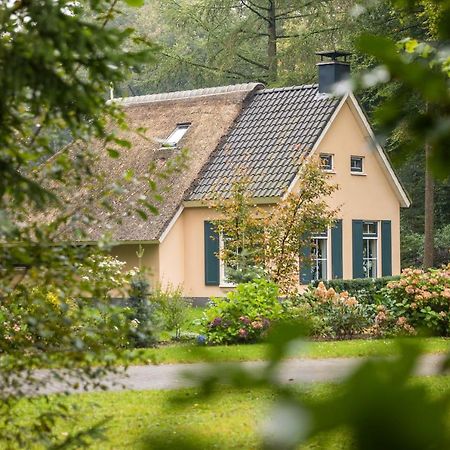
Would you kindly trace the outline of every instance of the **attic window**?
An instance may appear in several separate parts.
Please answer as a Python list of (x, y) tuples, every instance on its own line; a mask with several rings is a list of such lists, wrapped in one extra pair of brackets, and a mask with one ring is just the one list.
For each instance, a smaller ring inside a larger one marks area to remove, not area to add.
[(363, 173), (363, 157), (356, 156), (352, 156), (351, 159), (351, 172), (354, 173)]
[(177, 125), (175, 129), (166, 140), (165, 142), (166, 146), (172, 147), (176, 147), (179, 142), (183, 137), (186, 133), (191, 124), (189, 123), (182, 123)]
[(320, 154), (321, 166), (323, 170), (328, 172), (332, 172), (334, 168), (334, 163), (333, 159), (334, 159), (332, 154)]

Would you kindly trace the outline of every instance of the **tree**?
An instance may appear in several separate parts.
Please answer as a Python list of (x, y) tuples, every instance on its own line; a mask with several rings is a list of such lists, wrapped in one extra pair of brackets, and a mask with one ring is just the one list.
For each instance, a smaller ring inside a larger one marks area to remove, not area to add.
[[(1, 300), (0, 321), (0, 446), (28, 448), (39, 445), (61, 447), (69, 444), (78, 448), (86, 445), (93, 430), (85, 430), (65, 436), (54, 432), (53, 425), (59, 419), (68, 421), (77, 416), (57, 398), (49, 402), (24, 426), (19, 411), (23, 397), (35, 393), (57, 379), (69, 389), (102, 385), (101, 377), (114, 369), (115, 364), (122, 359), (130, 329), (125, 314), (111, 305), (109, 291), (124, 286), (117, 263), (102, 256), (109, 243), (107, 239), (100, 240), (99, 246), (75, 245), (62, 237), (61, 230), (70, 224), (72, 236), (82, 236), (84, 227), (92, 222), (88, 208), (95, 202), (108, 210), (112, 197), (133, 183), (134, 175), (125, 171), (123, 179), (105, 183), (103, 191), (89, 198), (85, 210), (60, 212), (67, 192), (75, 192), (101, 174), (92, 172), (92, 165), (97, 151), (106, 151), (112, 157), (119, 157), (121, 147), (131, 146), (120, 134), (128, 126), (118, 105), (105, 102), (110, 83), (124, 83), (129, 71), (153, 59), (154, 47), (138, 38), (132, 30), (111, 26), (110, 20), (120, 12), (118, 0), (90, 0), (75, 2), (67, 0), (19, 0), (0, 3), (0, 25), (2, 32), (0, 43), (0, 85), (2, 92), (0, 100), (0, 295)], [(54, 155), (54, 135), (71, 135), (72, 145)], [(154, 209), (151, 198), (146, 196), (136, 208)], [(34, 370), (38, 367), (48, 367), (48, 377), (39, 377)], [(147, 181), (154, 184), (153, 171)], [(127, 0), (134, 6), (142, 1)]]
[(304, 163), (300, 170), (300, 175), (296, 191), (287, 193), (276, 208), (274, 214), (270, 214), (265, 225), (266, 234), (265, 251), (269, 275), (272, 280), (280, 286), (280, 291), (284, 294), (297, 292), (299, 276), (299, 266), (310, 265), (309, 257), (299, 254), (300, 249), (311, 246), (311, 235), (327, 229), (333, 222), (337, 211), (330, 208), (327, 203), (330, 196), (338, 187), (329, 183), (327, 174), (323, 172), (320, 161), (312, 160)]
[(262, 276), (265, 263), (265, 256), (264, 252), (265, 242), (264, 229), (266, 214), (252, 199), (249, 189), (250, 179), (244, 176), (233, 184), (230, 197), (226, 199), (218, 197), (208, 205), (219, 212), (221, 217), (214, 222), (217, 232), (222, 238), (224, 244), (220, 251), (219, 257), (227, 267), (226, 274), (229, 281), (237, 283), (245, 283)]
[(309, 259), (300, 253), (300, 249), (311, 245), (310, 236), (325, 229), (331, 225), (337, 211), (330, 208), (327, 204), (328, 197), (338, 188), (328, 183), (328, 175), (321, 170), (320, 162), (313, 159), (302, 164), (296, 190), (285, 194), (278, 204), (265, 209), (257, 207), (248, 189), (248, 179), (243, 179), (234, 185), (230, 199), (213, 201), (212, 206), (219, 210), (221, 217), (215, 221), (217, 232), (223, 236), (224, 244), (219, 255), (225, 265), (232, 269), (227, 271), (230, 281), (245, 282), (260, 276), (263, 270), (267, 277), (279, 285), (282, 295), (290, 294), (297, 291), (299, 280), (299, 265), (309, 265)]
[[(398, 146), (400, 153), (399, 157), (404, 158), (418, 151), (424, 152), (426, 161), (425, 178), (425, 220), (424, 267), (433, 266), (434, 248), (434, 177), (446, 178), (450, 173), (445, 162), (449, 159), (448, 142), (450, 131), (442, 124), (448, 117), (450, 110), (450, 96), (448, 86), (450, 74), (447, 57), (442, 45), (450, 35), (450, 31), (446, 23), (449, 5), (447, 1), (432, 0), (419, 2), (407, 1), (392, 1), (393, 7), (405, 14), (410, 14), (421, 20), (426, 40), (407, 38), (397, 43), (385, 37), (370, 35), (361, 36), (358, 43), (360, 50), (374, 57), (383, 64), (383, 69), (373, 78), (377, 79), (382, 72), (384, 80), (390, 80), (395, 87), (390, 96), (374, 113), (385, 134), (401, 135), (401, 140)], [(428, 83), (422, 83), (425, 78)]]
[[(334, 47), (343, 31), (340, 26), (340, 21), (349, 5), (354, 3), (350, 0), (322, 0), (318, 1), (302, 0), (228, 0), (217, 2), (210, 0), (173, 0), (161, 2), (153, 0), (151, 8), (159, 10), (160, 26), (164, 28), (166, 34), (161, 40), (163, 58), (160, 67), (169, 79), (190, 83), (190, 87), (198, 87), (196, 80), (203, 85), (226, 83), (231, 80), (246, 81), (258, 80), (269, 84), (280, 83), (286, 77), (300, 79), (307, 73), (311, 76), (311, 71), (303, 68), (301, 62), (307, 60), (312, 64), (317, 44), (322, 51), (324, 46)], [(182, 70), (178, 73), (168, 72), (174, 63)], [(190, 80), (180, 80), (179, 75), (189, 73)], [(315, 38), (321, 43), (311, 44)], [(301, 72), (297, 77), (293, 71)], [(195, 35), (195, 42), (190, 38)], [(160, 78), (160, 74), (152, 74)]]

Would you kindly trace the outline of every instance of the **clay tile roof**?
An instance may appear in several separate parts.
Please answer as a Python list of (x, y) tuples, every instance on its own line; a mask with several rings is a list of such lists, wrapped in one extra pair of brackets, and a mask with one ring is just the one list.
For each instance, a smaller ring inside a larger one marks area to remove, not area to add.
[(217, 195), (228, 196), (233, 182), (244, 173), (250, 180), (250, 189), (254, 197), (277, 197), (283, 194), (298, 172), (303, 156), (311, 150), (339, 103), (339, 99), (319, 93), (317, 85), (305, 85), (287, 88), (265, 89), (257, 91), (235, 122), (233, 127), (221, 144), (211, 156), (186, 197), (187, 200), (204, 200)]

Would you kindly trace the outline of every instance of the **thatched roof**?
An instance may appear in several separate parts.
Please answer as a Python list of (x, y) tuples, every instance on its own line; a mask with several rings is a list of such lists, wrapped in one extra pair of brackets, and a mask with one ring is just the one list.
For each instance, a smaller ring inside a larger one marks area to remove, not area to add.
[[(163, 199), (157, 206), (159, 211), (159, 215), (149, 215), (148, 220), (144, 220), (135, 214), (126, 214), (130, 205), (138, 201), (139, 197), (149, 192), (150, 188), (144, 180), (138, 182), (112, 202), (114, 213), (110, 214), (99, 206), (93, 206), (89, 213), (97, 219), (85, 229), (88, 241), (95, 241), (108, 232), (113, 239), (119, 241), (157, 241), (179, 208), (187, 191), (212, 153), (232, 126), (242, 109), (244, 104), (254, 91), (264, 86), (253, 83), (248, 84), (128, 98), (115, 100), (124, 106), (127, 120), (131, 128), (146, 128), (145, 138), (127, 132), (124, 137), (132, 142), (131, 148), (122, 150), (119, 159), (110, 158), (104, 148), (97, 144), (94, 172), (104, 175), (104, 179), (98, 177), (98, 185), (91, 185), (65, 196), (71, 208), (85, 208), (87, 196), (100, 195), (102, 188), (99, 184), (121, 179), (126, 171), (132, 170), (137, 178), (145, 174), (151, 163), (162, 169), (184, 148), (189, 152), (186, 167), (179, 173), (173, 173), (163, 182), (166, 190), (162, 193)], [(176, 149), (161, 148), (161, 144), (180, 123), (191, 123), (190, 127)], [(64, 234), (70, 236), (68, 229)]]

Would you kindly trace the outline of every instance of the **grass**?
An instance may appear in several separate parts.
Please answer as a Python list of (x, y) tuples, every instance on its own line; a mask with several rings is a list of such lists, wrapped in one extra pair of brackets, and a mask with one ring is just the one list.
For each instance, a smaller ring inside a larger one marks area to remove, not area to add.
[[(62, 437), (69, 430), (76, 432), (109, 418), (105, 434), (106, 440), (94, 443), (91, 447), (99, 450), (120, 449), (175, 449), (179, 448), (190, 449), (256, 449), (261, 442), (259, 429), (274, 396), (268, 391), (253, 389), (238, 392), (224, 387), (219, 396), (204, 400), (193, 388), (176, 391), (156, 391), (101, 393), (93, 393), (69, 396), (66, 400), (67, 405), (75, 405), (78, 409), (77, 420), (70, 424), (57, 423), (55, 432)], [(305, 449), (343, 449), (348, 441), (348, 435), (333, 433), (307, 445)], [(423, 384), (431, 395), (440, 396), (450, 391), (450, 377), (431, 377), (417, 379), (413, 382)], [(308, 390), (308, 396), (313, 397), (333, 395), (336, 387), (332, 385), (318, 385)], [(25, 417), (40, 407), (38, 399), (37, 404), (24, 403), (22, 412)], [(173, 402), (174, 394), (189, 401), (184, 406)], [(180, 444), (181, 436), (190, 436), (191, 440)], [(199, 441), (192, 439), (193, 434), (198, 435)]]
[[(262, 343), (258, 344), (248, 344), (224, 346), (202, 347), (192, 344), (175, 344), (141, 350), (142, 361), (152, 361), (158, 364), (191, 363), (205, 361), (216, 362), (261, 360), (266, 358), (268, 348), (267, 344)], [(394, 339), (381, 339), (377, 340), (318, 341), (310, 341), (292, 350), (290, 357), (295, 358), (337, 358), (383, 356), (396, 354), (398, 350), (398, 341)], [(421, 345), (425, 353), (442, 353), (450, 350), (450, 338), (408, 338)]]

